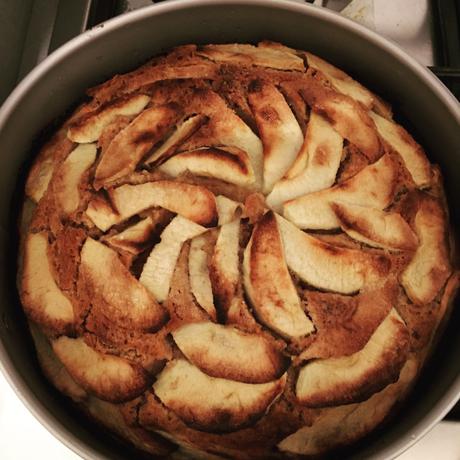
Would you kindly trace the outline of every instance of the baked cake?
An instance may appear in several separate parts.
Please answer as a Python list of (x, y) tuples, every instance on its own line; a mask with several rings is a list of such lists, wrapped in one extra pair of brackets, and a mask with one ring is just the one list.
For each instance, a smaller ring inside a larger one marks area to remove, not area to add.
[(383, 422), (409, 390), (424, 363), (458, 284), (458, 273), (452, 268), (447, 215), (439, 169), (430, 164), (421, 146), (392, 117), (391, 106), (343, 72), (313, 54), (266, 41), (255, 46), (247, 44), (181, 46), (127, 74), (119, 75), (88, 91), (89, 99), (66, 120), (38, 155), (27, 178), (18, 286), (44, 373), (54, 385), (93, 418), (145, 451), (170, 458), (219, 458), (258, 459), (315, 456), (354, 442)]

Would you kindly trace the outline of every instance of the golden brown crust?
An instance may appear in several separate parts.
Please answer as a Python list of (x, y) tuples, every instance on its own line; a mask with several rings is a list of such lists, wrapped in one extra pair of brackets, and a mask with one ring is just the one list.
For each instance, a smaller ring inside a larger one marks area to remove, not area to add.
[(119, 75), (89, 91), (90, 100), (78, 108), (42, 149), (28, 176), (18, 280), (25, 312), (36, 325), (34, 332), (39, 359), (49, 381), (80, 404), (84, 411), (144, 451), (179, 459), (194, 456), (247, 460), (317, 455), (362, 437), (380, 423), (408, 391), (446, 321), (460, 279), (450, 255), (447, 212), (439, 168), (430, 164), (421, 146), (392, 119), (391, 107), (348, 75), (314, 54), (268, 41), (256, 45), (183, 45), (127, 74)]

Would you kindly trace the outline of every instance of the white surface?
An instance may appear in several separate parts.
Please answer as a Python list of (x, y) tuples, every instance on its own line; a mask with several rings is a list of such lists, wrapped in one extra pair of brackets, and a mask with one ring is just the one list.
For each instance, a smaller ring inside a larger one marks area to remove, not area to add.
[(429, 0), (354, 0), (341, 12), (346, 16), (362, 24), (397, 43), (408, 53), (424, 65), (434, 65), (434, 55), (431, 37), (431, 24)]
[[(57, 440), (33, 417), (20, 401), (9, 386), (0, 372), (0, 460), (48, 460), (76, 460), (80, 458)], [(460, 460), (460, 423), (442, 422), (433, 429), (429, 434), (407, 452), (397, 460)]]

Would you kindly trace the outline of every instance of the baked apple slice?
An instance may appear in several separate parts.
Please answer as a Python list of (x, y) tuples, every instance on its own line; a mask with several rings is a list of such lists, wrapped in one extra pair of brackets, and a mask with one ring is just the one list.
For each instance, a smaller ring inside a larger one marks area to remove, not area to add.
[(385, 419), (390, 410), (398, 401), (403, 399), (418, 371), (418, 362), (414, 359), (408, 359), (401, 371), (398, 381), (389, 385), (365, 401), (354, 404), (349, 404), (321, 410), (321, 414), (312, 425), (303, 427), (280, 442), (277, 447), (283, 452), (311, 456), (317, 456), (327, 451), (332, 446), (343, 446), (348, 445), (370, 431)]
[(120, 402), (131, 400), (144, 392), (150, 383), (147, 373), (140, 365), (114, 355), (103, 354), (95, 350), (86, 344), (83, 338), (72, 339), (64, 335), (52, 342), (53, 349), (56, 354), (74, 380), (90, 393), (105, 401)]
[(323, 86), (319, 81), (314, 78), (310, 78), (300, 91), (306, 102), (316, 111), (324, 115), (341, 136), (353, 144), (372, 162), (377, 160), (381, 153), (381, 145), (374, 122), (365, 109), (356, 101), (350, 97)]
[(219, 305), (226, 311), (229, 307), (234, 296), (238, 285), (240, 276), (239, 265), (239, 249), (240, 227), (240, 218), (233, 221), (222, 225), (219, 232), (212, 257), (210, 267), (210, 273), (213, 290), (216, 299)]
[(307, 194), (287, 202), (283, 206), (283, 215), (300, 228), (307, 229), (328, 230), (340, 227), (340, 222), (331, 206), (335, 202), (341, 202), (384, 210), (391, 202), (395, 192), (398, 171), (397, 166), (391, 156), (386, 154), (375, 163), (366, 167), (349, 179), (331, 188)]
[(392, 121), (388, 120), (381, 116), (371, 111), (369, 113), (375, 124), (379, 133), (382, 137), (401, 157), (415, 184), (419, 187), (426, 187), (430, 185), (432, 181), (432, 173), (430, 164), (421, 147), (410, 135), (404, 128)]
[(106, 104), (95, 111), (86, 113), (73, 122), (68, 128), (67, 135), (71, 141), (81, 143), (90, 143), (98, 140), (104, 128), (114, 121), (117, 116), (134, 116), (140, 113), (146, 107), (150, 100), (149, 96), (141, 94), (129, 96), (118, 99), (113, 103)]
[(52, 265), (48, 254), (49, 250), (48, 235), (45, 231), (38, 233), (30, 233), (25, 240), (23, 268), (22, 280), (20, 290), (22, 303), (27, 314), (33, 321), (55, 332), (62, 333), (71, 332), (74, 326), (74, 310), (71, 302), (58, 287), (54, 278)]
[(304, 71), (305, 67), (302, 59), (296, 56), (279, 49), (272, 49), (246, 44), (224, 44), (220, 45), (207, 45), (202, 47), (197, 53), (217, 62), (226, 62), (247, 65), (256, 65), (283, 70), (293, 70)]
[(26, 195), (36, 203), (38, 203), (47, 191), (54, 172), (59, 163), (74, 149), (74, 145), (67, 137), (67, 128), (64, 126), (55, 133), (51, 138), (43, 147), (34, 162), (29, 172), (25, 186)]
[(210, 119), (207, 116), (202, 114), (195, 114), (185, 119), (176, 126), (173, 132), (159, 148), (153, 151), (149, 157), (144, 163), (148, 165), (154, 164), (154, 165), (162, 163), (175, 154), (183, 142), (187, 139), (206, 122)]
[(344, 203), (337, 202), (331, 205), (340, 223), (342, 230), (355, 240), (360, 241), (370, 246), (392, 250), (415, 250), (418, 243), (417, 237), (408, 224), (398, 213), (390, 212), (386, 212), (376, 209)]
[(152, 250), (144, 266), (140, 277), (140, 281), (155, 297), (160, 302), (164, 302), (167, 298), (169, 291), (171, 281), (174, 271), (183, 243), (188, 240), (197, 236), (206, 231), (206, 228), (199, 225), (181, 216), (176, 216), (164, 230), (161, 235), (161, 241)]
[(312, 53), (305, 52), (308, 62), (309, 67), (318, 70), (323, 73), (337, 91), (350, 97), (360, 103), (368, 109), (371, 109), (374, 103), (374, 98), (372, 94), (358, 82), (354, 80), (348, 75), (346, 73), (320, 58)]
[[(117, 134), (102, 155), (95, 173), (94, 186), (96, 190), (102, 187), (106, 187), (126, 175), (134, 171), (139, 162), (142, 160), (155, 143), (159, 142), (171, 127), (176, 123), (180, 116), (179, 110), (171, 104), (146, 109), (139, 115), (125, 128)], [(129, 151), (129, 155), (125, 154)]]
[(30, 322), (29, 327), (35, 346), (39, 363), (45, 375), (50, 381), (54, 385), (62, 392), (76, 402), (80, 402), (86, 399), (88, 395), (84, 389), (72, 378), (54, 352), (48, 339), (43, 333), (38, 326)]
[(213, 432), (230, 432), (251, 425), (266, 413), (272, 403), (279, 397), (285, 385), (286, 379), (285, 374), (279, 379), (269, 383), (253, 384), (245, 383), (208, 376), (193, 365), (182, 359), (170, 361), (159, 376), (153, 386), (154, 392), (164, 405), (172, 410), (187, 424), (198, 430)]
[(266, 199), (268, 205), (276, 211), (280, 211), (284, 202), (306, 194), (331, 187), (334, 183), (341, 160), (342, 155), (343, 139), (326, 119), (312, 110), (310, 117), (304, 142), (295, 161), (287, 172), (284, 178), (276, 183), (273, 189)]
[(204, 235), (199, 235), (191, 240), (188, 262), (188, 267), (190, 284), (190, 288), (193, 295), (198, 304), (206, 311), (211, 318), (215, 321), (217, 317), (214, 301), (208, 263), (208, 254), (205, 250), (206, 240)]
[(287, 362), (283, 355), (278, 351), (262, 336), (245, 333), (232, 326), (226, 326), (209, 322), (187, 324), (172, 332), (173, 339), (186, 358), (208, 375), (248, 383), (265, 383), (279, 378), (285, 372)]
[(243, 208), (243, 204), (228, 198), (223, 195), (217, 195), (216, 198), (216, 202), (218, 217), (218, 225), (221, 226), (234, 220), (240, 217)]
[(69, 214), (76, 211), (80, 204), (80, 198), (79, 185), (85, 172), (91, 167), (95, 160), (97, 151), (95, 143), (91, 144), (79, 144), (68, 156), (56, 172), (57, 178), (53, 181), (53, 185), (56, 198), (64, 213)]
[(154, 220), (150, 216), (143, 219), (119, 233), (109, 236), (103, 240), (112, 247), (126, 251), (134, 255), (136, 255), (143, 251), (148, 243), (151, 234), (155, 227)]
[(264, 164), (263, 168), (263, 190), (267, 193), (271, 191), (274, 185), (286, 172), (295, 160), (303, 142), (303, 135), (300, 127), (295, 117), (283, 96), (273, 84), (256, 81), (251, 84), (248, 100), (254, 114), (263, 145)]
[(255, 177), (253, 169), (247, 154), (243, 151), (237, 148), (228, 146), (217, 148), (206, 148), (185, 152), (181, 152), (161, 165), (158, 169), (172, 177), (177, 177), (188, 171), (195, 175), (209, 177), (213, 178), (244, 187), (249, 187), (255, 184)]
[(87, 285), (91, 287), (94, 304), (103, 310), (103, 315), (127, 327), (144, 330), (156, 329), (166, 320), (166, 312), (157, 302), (147, 289), (133, 276), (121, 261), (116, 252), (103, 244), (91, 238), (87, 238), (83, 246), (81, 253), (80, 275)]
[(365, 253), (359, 250), (334, 246), (311, 236), (302, 231), (281, 216), (276, 215), (285, 258), (288, 267), (303, 281), (317, 288), (344, 294), (352, 294), (359, 291), (367, 283), (372, 283), (388, 274), (390, 264), (388, 259), (384, 256)]
[(420, 206), (415, 217), (415, 229), (420, 243), (410, 263), (401, 275), (401, 283), (410, 299), (415, 303), (425, 305), (432, 302), (449, 277), (451, 270), (445, 232), (446, 226), (446, 219), (441, 206), (435, 199), (425, 196), (421, 201)]
[(282, 241), (274, 213), (269, 210), (255, 226), (250, 241), (245, 250), (243, 268), (245, 289), (258, 318), (264, 324), (284, 337), (291, 338), (296, 338), (304, 336), (315, 330), (313, 324), (302, 309), (301, 302), (286, 264)]
[(90, 202), (86, 211), (87, 215), (100, 230), (105, 231), (111, 227), (147, 209), (154, 207), (161, 207), (176, 213), (199, 224), (213, 226), (217, 221), (217, 213), (215, 197), (206, 187), (178, 182), (162, 180), (135, 185), (126, 184), (111, 190), (110, 195), (112, 205), (98, 196)]
[(263, 161), (263, 148), (261, 140), (241, 118), (229, 107), (224, 99), (212, 90), (203, 90), (196, 93), (190, 104), (188, 110), (204, 115), (210, 119), (188, 139), (181, 145), (181, 151), (189, 151), (216, 146), (231, 146), (243, 151), (247, 154), (251, 163), (256, 179), (255, 184), (255, 188), (260, 189), (262, 185)]
[(351, 355), (338, 358), (318, 359), (308, 363), (300, 370), (296, 386), (296, 393), (297, 399), (301, 404), (311, 407), (320, 407), (347, 404), (366, 400), (369, 396), (396, 381), (403, 366), (407, 359), (409, 348), (409, 332), (396, 310), (392, 309), (388, 315), (378, 327), (365, 346), (359, 351)]

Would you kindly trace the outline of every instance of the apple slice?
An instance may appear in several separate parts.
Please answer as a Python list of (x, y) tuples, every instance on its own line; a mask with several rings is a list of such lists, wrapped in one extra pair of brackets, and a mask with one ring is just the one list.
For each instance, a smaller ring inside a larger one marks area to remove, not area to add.
[(89, 143), (97, 141), (105, 127), (115, 120), (116, 116), (134, 116), (140, 113), (146, 107), (150, 100), (149, 96), (141, 94), (133, 95), (117, 99), (112, 103), (103, 105), (94, 111), (86, 113), (75, 120), (68, 128), (67, 135), (71, 141), (79, 143)]
[(341, 136), (353, 144), (371, 161), (375, 161), (379, 158), (381, 151), (381, 145), (374, 122), (367, 112), (361, 105), (353, 99), (343, 94), (337, 92), (322, 85), (319, 81), (314, 78), (310, 78), (300, 91), (305, 100), (312, 108), (326, 117)]
[(123, 95), (135, 92), (144, 87), (144, 88), (157, 82), (168, 80), (186, 80), (190, 79), (205, 80), (214, 80), (217, 76), (217, 68), (215, 64), (195, 57), (182, 59), (181, 65), (176, 65), (169, 62), (162, 64), (155, 62), (148, 63), (131, 72), (122, 75), (118, 75), (95, 87), (88, 89), (87, 94), (96, 100), (105, 102), (113, 99), (115, 95)]
[(239, 265), (239, 249), (240, 227), (240, 218), (233, 221), (222, 225), (218, 235), (210, 265), (210, 274), (214, 294), (218, 303), (224, 310), (228, 309), (236, 291), (239, 281), (240, 276)]
[(166, 313), (147, 290), (129, 271), (122, 263), (116, 252), (103, 244), (88, 237), (83, 246), (81, 253), (80, 275), (92, 291), (93, 303), (93, 308), (100, 308), (103, 315), (118, 323), (131, 328), (146, 330), (156, 329), (163, 324), (166, 318)]
[(389, 206), (394, 196), (398, 176), (397, 166), (391, 156), (386, 154), (375, 163), (364, 168), (353, 177), (331, 188), (311, 193), (292, 200), (285, 203), (283, 207), (284, 216), (299, 227), (306, 229), (321, 229), (328, 230), (340, 227), (340, 222), (333, 210), (331, 204), (338, 201), (382, 210)]
[(263, 146), (261, 140), (254, 133), (248, 125), (240, 118), (235, 113), (221, 96), (210, 90), (203, 90), (196, 93), (191, 101), (188, 109), (193, 112), (202, 114), (208, 117), (209, 121), (205, 124), (180, 146), (182, 151), (192, 151), (203, 147), (218, 146), (231, 146), (246, 152), (250, 160), (256, 179), (256, 187), (261, 189), (262, 183), (263, 161)]
[(295, 454), (311, 456), (315, 457), (332, 448), (350, 444), (367, 433), (382, 422), (396, 402), (404, 397), (418, 372), (418, 362), (414, 359), (409, 359), (401, 370), (399, 378), (397, 382), (389, 385), (363, 402), (354, 404), (343, 405), (338, 407), (323, 409), (312, 425), (303, 427), (281, 441), (278, 445), (280, 451)]
[(309, 407), (320, 407), (347, 404), (366, 400), (374, 393), (381, 390), (388, 385), (397, 381), (400, 372), (407, 359), (409, 348), (409, 332), (396, 310), (393, 309), (375, 331), (363, 349), (351, 355), (338, 358), (320, 359), (308, 363), (300, 370), (296, 386), (296, 393), (297, 399), (300, 403)]
[(224, 44), (220, 45), (207, 45), (202, 47), (197, 53), (214, 61), (221, 62), (226, 62), (246, 65), (250, 66), (255, 65), (284, 70), (292, 70), (305, 71), (303, 60), (296, 56), (279, 49), (272, 49), (246, 44)]
[(284, 337), (291, 338), (296, 338), (304, 336), (315, 330), (313, 324), (303, 311), (300, 300), (287, 267), (284, 255), (283, 245), (274, 213), (270, 211), (264, 215), (254, 228), (251, 239), (245, 250), (243, 268), (245, 288), (252, 305), (260, 321)]
[(326, 119), (312, 110), (308, 125), (305, 140), (294, 163), (281, 181), (277, 182), (272, 191), (267, 197), (267, 204), (276, 211), (280, 211), (283, 203), (299, 196), (327, 188), (333, 185), (342, 157), (343, 139)]
[(206, 228), (199, 225), (180, 216), (176, 216), (161, 234), (161, 242), (156, 245), (151, 252), (144, 266), (140, 277), (140, 281), (155, 297), (160, 302), (164, 302), (167, 298), (175, 266), (183, 244), (187, 240), (195, 237), (206, 231)]
[(433, 301), (451, 273), (451, 267), (449, 263), (449, 253), (446, 240), (446, 219), (441, 206), (436, 200), (425, 196), (421, 202), (415, 218), (415, 229), (420, 243), (410, 263), (401, 275), (401, 283), (410, 299), (415, 303), (424, 305)]
[(153, 386), (154, 392), (164, 405), (172, 410), (187, 424), (198, 430), (213, 432), (231, 432), (252, 424), (266, 413), (272, 403), (279, 397), (285, 386), (286, 376), (272, 382), (259, 384), (250, 384), (208, 376), (196, 367), (184, 360), (178, 359), (168, 363), (157, 379)]
[(101, 195), (97, 195), (89, 201), (87, 208), (85, 212), (87, 216), (100, 230), (104, 232), (108, 230), (111, 226), (124, 220), (122, 216), (120, 216), (105, 197)]
[(47, 379), (63, 393), (76, 402), (84, 401), (88, 396), (85, 390), (72, 378), (54, 352), (48, 339), (39, 328), (34, 323), (30, 322), (29, 327), (36, 350), (39, 363)]
[(208, 314), (215, 322), (217, 316), (216, 313), (208, 264), (208, 253), (205, 251), (206, 239), (204, 235), (199, 235), (191, 240), (188, 263), (188, 266), (191, 291), (197, 302)]
[(217, 195), (216, 198), (216, 203), (218, 216), (218, 225), (221, 226), (234, 220), (240, 217), (243, 207), (242, 203), (232, 200), (228, 198), (223, 195)]
[(74, 148), (74, 144), (66, 137), (66, 128), (62, 126), (43, 147), (34, 162), (29, 172), (26, 183), (25, 188), (26, 195), (36, 203), (39, 202), (46, 192), (53, 175), (55, 169), (59, 164)]
[(311, 236), (302, 231), (281, 216), (276, 215), (279, 231), (284, 249), (284, 256), (288, 267), (305, 282), (317, 288), (344, 294), (351, 294), (357, 292), (367, 283), (372, 283), (388, 273), (389, 265), (389, 260), (384, 256), (366, 253), (362, 251), (334, 246)]
[(23, 270), (21, 284), (21, 300), (26, 313), (33, 321), (59, 333), (72, 332), (74, 324), (74, 310), (71, 302), (63, 293), (57, 285), (53, 273), (53, 269), (48, 255), (49, 249), (48, 236), (46, 232), (30, 233), (25, 240), (24, 253)]
[(159, 167), (159, 170), (173, 177), (177, 177), (188, 171), (194, 175), (210, 177), (245, 187), (249, 187), (255, 183), (255, 175), (247, 154), (243, 151), (234, 147), (226, 146), (219, 148), (206, 148), (185, 152), (181, 152), (168, 160)]
[(146, 372), (141, 366), (117, 356), (100, 353), (88, 346), (82, 338), (72, 339), (63, 335), (51, 343), (54, 351), (69, 373), (84, 389), (101, 399), (112, 402), (122, 402), (130, 400), (142, 394), (147, 388), (150, 382)]
[(323, 73), (337, 91), (350, 97), (359, 102), (368, 109), (372, 108), (374, 101), (372, 93), (365, 88), (359, 83), (351, 78), (351, 77), (341, 70), (313, 54), (306, 52), (309, 67), (318, 70)]
[[(45, 194), (48, 189), (49, 184), (51, 180), (57, 163), (52, 155), (46, 156), (47, 157), (40, 155), (37, 160), (33, 164), (26, 182), (26, 195), (36, 203), (38, 203)], [(71, 150), (72, 146), (71, 144), (69, 150)]]
[(150, 156), (145, 162), (146, 165), (155, 164), (160, 164), (175, 154), (181, 144), (187, 139), (206, 122), (208, 121), (208, 117), (201, 114), (193, 115), (187, 118), (177, 125), (174, 131), (162, 145), (158, 149), (154, 150)]
[(286, 366), (286, 360), (263, 336), (245, 333), (232, 326), (225, 326), (208, 322), (186, 324), (171, 333), (175, 342), (186, 358), (208, 375), (248, 383), (264, 383), (277, 379), (284, 373)]
[[(106, 187), (119, 179), (134, 171), (137, 165), (149, 151), (155, 143), (157, 143), (177, 121), (180, 116), (179, 110), (172, 104), (149, 108), (139, 115), (125, 128), (117, 134), (102, 155), (95, 173), (94, 186), (96, 190), (102, 187)], [(129, 151), (129, 155), (125, 154)]]
[(373, 112), (369, 112), (377, 128), (378, 132), (382, 137), (401, 157), (415, 184), (419, 187), (428, 187), (432, 181), (432, 173), (431, 166), (421, 147), (403, 127)]
[(332, 204), (332, 208), (340, 222), (341, 229), (345, 232), (352, 238), (374, 247), (397, 250), (415, 250), (418, 244), (418, 239), (406, 221), (402, 218), (400, 214), (392, 212), (386, 212), (376, 209), (344, 203), (337, 202)]
[(123, 250), (135, 255), (137, 255), (145, 249), (151, 234), (155, 228), (155, 224), (151, 216), (146, 218), (118, 233), (104, 239), (104, 241), (114, 248)]
[(303, 143), (303, 135), (299, 125), (289, 106), (282, 95), (273, 84), (264, 83), (257, 81), (251, 85), (248, 100), (255, 117), (263, 145), (264, 164), (263, 179), (263, 192), (270, 192), (273, 186), (286, 172), (294, 161)]
[(391, 119), (392, 115), (391, 106), (353, 79), (346, 73), (318, 57), (308, 52), (305, 52), (308, 62), (309, 67), (319, 70), (327, 79), (336, 91), (350, 97), (363, 105), (366, 109), (373, 109), (386, 118)]
[(76, 211), (80, 204), (80, 198), (79, 185), (85, 172), (91, 167), (95, 160), (97, 151), (95, 144), (79, 144), (69, 155), (56, 171), (57, 177), (53, 181), (53, 186), (56, 198), (65, 214), (70, 214)]
[(101, 198), (97, 197), (89, 203), (86, 213), (98, 228), (104, 231), (117, 224), (147, 209), (158, 206), (179, 214), (199, 224), (213, 226), (217, 220), (217, 209), (214, 195), (202, 186), (170, 181), (157, 181), (134, 185), (125, 184), (110, 191), (110, 196), (113, 207)]

